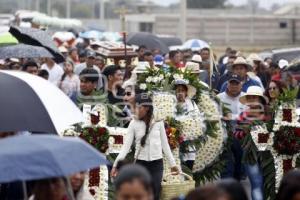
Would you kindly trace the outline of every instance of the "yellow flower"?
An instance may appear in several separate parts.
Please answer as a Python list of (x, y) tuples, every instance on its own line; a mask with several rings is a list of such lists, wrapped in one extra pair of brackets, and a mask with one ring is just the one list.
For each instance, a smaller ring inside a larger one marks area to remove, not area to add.
[(177, 130), (177, 129), (173, 127), (171, 127), (171, 130), (172, 134), (175, 134)]

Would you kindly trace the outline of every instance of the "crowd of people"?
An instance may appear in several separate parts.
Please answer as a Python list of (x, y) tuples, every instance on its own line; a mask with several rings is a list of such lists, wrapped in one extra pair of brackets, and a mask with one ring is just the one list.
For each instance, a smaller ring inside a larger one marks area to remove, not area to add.
[[(289, 72), (285, 70), (288, 65), (287, 60), (274, 61), (270, 58), (261, 59), (257, 54), (251, 54), (246, 58), (239, 52), (228, 47), (217, 63), (212, 62), (213, 56), (210, 48), (203, 48), (198, 51), (186, 50), (174, 50), (165, 55), (161, 54), (159, 49), (148, 49), (142, 45), (137, 50), (139, 65), (135, 68), (123, 68), (117, 65), (107, 65), (104, 57), (97, 53), (97, 45), (86, 43), (75, 46), (59, 47), (65, 57), (65, 63), (56, 63), (52, 58), (28, 59), (9, 58), (0, 62), (0, 69), (13, 70), (18, 70), (42, 77), (61, 89), (80, 109), (85, 104), (107, 103), (118, 107), (120, 111), (115, 111), (115, 121), (119, 122), (119, 126), (128, 127), (129, 136), (126, 140), (120, 153), (115, 162), (111, 171), (111, 176), (115, 178), (116, 200), (132, 199), (139, 200), (159, 200), (163, 171), (163, 152), (167, 157), (172, 171), (175, 175), (181, 172), (180, 166), (176, 165), (167, 140), (163, 122), (152, 122), (153, 112), (152, 99), (148, 96), (144, 98), (143, 91), (130, 82), (137, 74), (146, 72), (145, 66), (149, 68), (160, 68), (167, 71), (171, 68), (188, 69), (205, 85), (211, 88), (230, 111), (223, 119), (231, 124), (233, 128), (231, 133), (233, 137), (232, 150), (228, 158), (220, 183), (199, 188), (192, 191), (185, 197), (179, 197), (174, 199), (199, 200), (240, 200), (248, 199), (247, 195), (239, 182), (248, 177), (251, 184), (251, 195), (253, 200), (263, 200), (263, 177), (261, 173), (259, 161), (251, 163), (242, 163), (243, 157), (247, 156), (239, 141), (247, 134), (243, 126), (251, 124), (255, 120), (267, 121), (272, 119), (273, 113), (269, 111), (285, 88), (298, 88), (298, 83)], [(59, 200), (66, 199), (64, 179), (57, 178), (45, 181), (39, 181), (32, 183), (32, 199), (38, 200), (53, 199)], [(174, 92), (177, 98), (177, 102), (183, 109), (183, 113), (195, 112), (200, 113), (193, 99), (193, 89), (189, 83), (182, 80), (175, 83)], [(278, 193), (278, 200), (293, 200), (300, 199), (299, 171), (290, 172), (283, 180)], [(84, 187), (85, 173), (81, 172), (70, 177), (72, 187), (77, 200), (88, 200), (93, 198)], [(135, 160), (136, 165), (129, 165), (119, 168), (119, 161), (124, 160), (133, 143), (136, 147)], [(192, 170), (195, 159), (194, 150), (190, 148), (190, 152), (184, 154), (182, 160)], [(7, 199), (9, 189), (2, 186), (0, 191), (1, 199)], [(124, 74), (131, 74), (131, 76), (124, 76)]]

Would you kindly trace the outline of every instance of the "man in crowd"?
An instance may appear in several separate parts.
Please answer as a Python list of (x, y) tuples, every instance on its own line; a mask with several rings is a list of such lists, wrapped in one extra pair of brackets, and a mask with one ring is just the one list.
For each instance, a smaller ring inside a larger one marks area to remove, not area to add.
[(170, 63), (168, 63), (171, 67), (180, 68), (184, 67), (184, 66), (181, 59), (181, 52), (177, 50), (178, 51), (173, 51), (169, 52), (169, 57)]
[(123, 102), (124, 90), (121, 86), (122, 86), (123, 82), (123, 74), (120, 67), (115, 65), (111, 65), (109, 66), (108, 66), (104, 69), (102, 74), (105, 76), (106, 80), (106, 87), (107, 93), (108, 103), (113, 104), (119, 103)]
[(102, 56), (98, 55), (95, 57), (95, 66), (99, 68), (97, 69), (101, 70), (99, 71), (102, 72), (105, 66), (105, 60)]
[(99, 75), (100, 73), (100, 72), (99, 68), (95, 66), (95, 62), (96, 54), (94, 51), (89, 50), (87, 53), (87, 58), (85, 62), (80, 64), (76, 65), (74, 70), (75, 74), (80, 75), (81, 71), (87, 68), (96, 70), (98, 73)]
[(104, 102), (106, 97), (100, 92), (96, 90), (98, 82), (99, 77), (99, 73), (95, 70), (91, 68), (87, 68), (82, 70), (79, 76), (80, 78), (80, 92), (77, 97), (77, 103), (80, 108), (81, 108), (83, 104), (91, 104), (89, 105), (100, 103), (100, 102)]
[(26, 62), (22, 69), (24, 71), (34, 75), (38, 75), (38, 67), (37, 63), (32, 60), (30, 60)]
[(60, 81), (62, 76), (64, 72), (63, 69), (50, 58), (45, 58), (45, 62), (41, 67), (42, 70), (44, 70), (48, 71), (49, 75), (48, 81), (49, 79), (49, 81), (57, 86), (59, 86)]
[(219, 94), (218, 95), (218, 96), (223, 104), (231, 111), (231, 116), (229, 116), (229, 119), (232, 120), (236, 120), (241, 112), (243, 111), (244, 107), (239, 101), (240, 96), (243, 94), (242, 89), (242, 78), (239, 76), (235, 74), (232, 74), (228, 80), (227, 89), (223, 92)]
[(144, 54), (146, 50), (147, 49), (145, 45), (141, 45), (141, 47), (140, 45), (137, 51), (138, 55), (139, 62), (140, 61), (145, 61), (143, 60), (144, 58)]
[(148, 62), (151, 68), (154, 68), (154, 59), (151, 51), (145, 51), (143, 59), (144, 61)]
[[(239, 98), (244, 94), (242, 91), (242, 78), (235, 74), (232, 74), (229, 78), (226, 90), (218, 95), (223, 105), (228, 108), (230, 113), (223, 118), (230, 123), (232, 129), (235, 130), (237, 120), (240, 114), (244, 111), (245, 107), (240, 103)], [(221, 174), (221, 178), (234, 178), (240, 181), (243, 175), (241, 158), (242, 160), (242, 149), (240, 144), (238, 140), (232, 137), (231, 151), (227, 155), (226, 162), (226, 166), (225, 170)]]
[[(237, 75), (241, 77), (243, 85), (242, 86), (242, 91), (245, 92), (247, 91), (248, 87), (253, 86), (260, 86), (260, 84), (256, 81), (250, 78), (247, 74), (248, 71), (250, 71), (251, 67), (246, 61), (243, 57), (238, 57), (232, 66), (232, 73)], [(227, 91), (226, 90), (228, 82), (228, 81), (222, 85), (220, 93), (221, 92)]]

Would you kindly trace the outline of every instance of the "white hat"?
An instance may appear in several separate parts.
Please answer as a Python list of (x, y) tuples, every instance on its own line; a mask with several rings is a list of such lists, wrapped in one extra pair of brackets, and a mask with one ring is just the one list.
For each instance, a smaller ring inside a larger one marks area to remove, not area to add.
[(139, 62), (137, 66), (134, 68), (133, 73), (139, 74), (144, 73), (148, 72), (147, 71), (150, 67), (149, 62), (143, 61), (144, 62)]
[(176, 88), (177, 85), (185, 85), (187, 88), (187, 95), (189, 98), (193, 98), (196, 94), (197, 91), (195, 87), (189, 84), (189, 81), (185, 79), (176, 79), (178, 80), (174, 80), (174, 84)]
[(257, 54), (253, 53), (251, 54), (247, 57), (248, 62), (249, 61), (258, 61), (262, 62), (263, 61), (262, 58)]
[(193, 62), (197, 63), (201, 63), (202, 61), (202, 57), (200, 55), (196, 54), (194, 55), (193, 56), (191, 60)]
[(247, 92), (239, 98), (239, 100), (242, 104), (246, 104), (247, 102), (246, 98), (248, 97), (246, 96), (258, 96), (262, 97), (262, 98), (265, 102), (266, 104), (268, 101), (267, 97), (265, 97), (263, 93), (263, 89), (261, 87), (257, 86), (250, 86), (247, 90)]
[(68, 53), (68, 51), (66, 47), (62, 45), (63, 46), (61, 46), (58, 48), (59, 52), (64, 53)]
[(278, 63), (278, 64), (280, 68), (281, 69), (282, 69), (288, 66), (289, 64), (287, 60), (281, 59), (280, 59)]
[(187, 62), (185, 66), (185, 70), (191, 71), (191, 73), (200, 73), (200, 67), (198, 63), (192, 62)]
[(19, 63), (21, 61), (17, 58), (9, 58), (9, 61), (16, 63)]

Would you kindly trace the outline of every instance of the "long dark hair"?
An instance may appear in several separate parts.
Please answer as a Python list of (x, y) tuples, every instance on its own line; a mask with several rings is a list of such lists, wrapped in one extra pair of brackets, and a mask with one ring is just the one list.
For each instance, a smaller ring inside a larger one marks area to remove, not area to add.
[(141, 146), (144, 147), (146, 143), (146, 140), (150, 131), (150, 126), (151, 120), (153, 116), (153, 108), (152, 101), (151, 97), (147, 94), (145, 93), (141, 93), (136, 96), (136, 104), (146, 107), (149, 109), (146, 115), (142, 120), (145, 122), (146, 126), (145, 135), (142, 137), (141, 142)]
[[(64, 63), (63, 65), (65, 66), (67, 64), (71, 64), (73, 68), (73, 72), (74, 70), (74, 63), (70, 60), (69, 59), (65, 62)], [(67, 75), (65, 72), (64, 73), (61, 78), (61, 82), (63, 82)]]
[(294, 196), (298, 193), (300, 193), (300, 171), (298, 170), (294, 170), (289, 172), (282, 178), (281, 182), (276, 198), (276, 200), (292, 200)]

